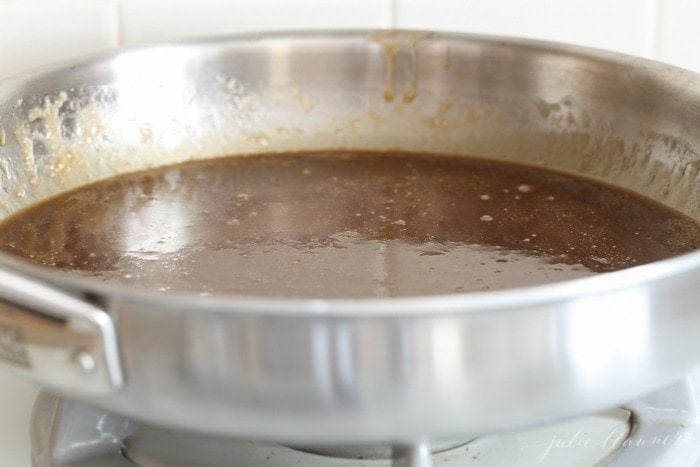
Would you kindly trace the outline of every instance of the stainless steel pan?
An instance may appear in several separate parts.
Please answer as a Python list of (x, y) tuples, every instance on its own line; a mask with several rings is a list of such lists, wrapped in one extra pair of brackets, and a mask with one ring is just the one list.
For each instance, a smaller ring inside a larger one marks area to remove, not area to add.
[[(0, 361), (51, 390), (131, 417), (176, 427), (297, 443), (397, 442), (460, 437), (523, 426), (605, 408), (662, 387), (700, 362), (700, 253), (696, 252), (661, 262), (574, 281), (507, 291), (393, 299), (339, 300), (294, 300), (140, 292), (76, 278), (1, 255)], [(700, 218), (700, 76), (643, 59), (561, 45), (477, 36), (404, 32), (347, 32), (253, 35), (116, 52), (77, 64), (0, 83), (0, 217), (60, 192), (120, 173), (194, 158), (296, 149), (345, 148), (426, 150), (530, 163), (601, 180), (647, 195), (696, 219)]]

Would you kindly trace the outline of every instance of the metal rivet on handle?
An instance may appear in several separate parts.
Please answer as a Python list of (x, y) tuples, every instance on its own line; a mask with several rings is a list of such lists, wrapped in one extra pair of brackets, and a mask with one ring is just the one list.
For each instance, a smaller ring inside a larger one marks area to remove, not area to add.
[(86, 349), (78, 348), (73, 351), (69, 359), (80, 368), (84, 372), (88, 373), (94, 371), (97, 365), (95, 359)]

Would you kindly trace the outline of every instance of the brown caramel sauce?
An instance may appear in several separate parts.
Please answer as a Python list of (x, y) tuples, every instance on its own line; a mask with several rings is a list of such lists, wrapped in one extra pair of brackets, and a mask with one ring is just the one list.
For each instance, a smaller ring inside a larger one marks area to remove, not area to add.
[(328, 152), (225, 157), (185, 163), (122, 175), (69, 192), (24, 210), (0, 225), (0, 248), (40, 264), (80, 276), (156, 291), (192, 291), (202, 294), (234, 294), (295, 297), (376, 297), (421, 295), (501, 289), (570, 279), (647, 263), (696, 249), (700, 243), (700, 228), (696, 222), (651, 200), (602, 184), (536, 168), (464, 157), (406, 153)]

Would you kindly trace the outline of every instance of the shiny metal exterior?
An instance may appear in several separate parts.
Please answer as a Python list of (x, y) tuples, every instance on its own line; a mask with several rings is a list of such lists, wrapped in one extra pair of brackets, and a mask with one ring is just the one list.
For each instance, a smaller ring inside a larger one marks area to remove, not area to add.
[[(461, 35), (345, 32), (240, 36), (213, 41), (121, 51), (76, 65), (5, 82), (0, 87), (2, 213), (7, 215), (39, 199), (112, 174), (195, 157), (289, 149), (350, 147), (433, 150), (538, 164), (628, 187), (699, 219), (700, 77), (690, 72), (636, 58), (554, 44)], [(339, 300), (294, 300), (145, 293), (69, 277), (2, 256), (10, 274), (26, 275), (76, 298), (88, 295), (110, 315), (116, 330), (124, 386), (107, 394), (85, 394), (73, 379), (52, 380), (54, 390), (126, 416), (174, 427), (293, 443), (413, 442), (456, 438), (531, 425), (609, 407), (662, 387), (700, 363), (700, 252), (652, 264), (581, 280), (516, 290), (395, 299)], [(19, 296), (39, 312), (66, 317), (75, 313), (73, 297), (55, 310), (45, 300), (28, 303), (36, 289), (3, 273), (0, 277), (2, 297)], [(30, 372), (40, 383), (50, 381)]]

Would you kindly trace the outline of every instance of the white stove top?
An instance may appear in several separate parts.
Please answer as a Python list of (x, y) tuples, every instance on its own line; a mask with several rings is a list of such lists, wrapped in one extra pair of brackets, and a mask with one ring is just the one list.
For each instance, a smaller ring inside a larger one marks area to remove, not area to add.
[[(617, 408), (544, 427), (514, 433), (482, 437), (466, 444), (454, 447), (433, 456), (433, 465), (437, 467), (496, 466), (585, 467), (598, 464), (612, 458), (616, 467), (648, 466), (663, 467), (685, 467), (700, 466), (700, 413), (697, 409), (700, 395), (684, 382), (629, 405), (642, 422), (636, 429), (636, 437), (630, 437), (630, 411)], [(192, 467), (202, 465), (205, 458), (209, 465), (241, 467), (285, 467), (289, 465), (302, 465), (306, 467), (390, 467), (390, 460), (350, 459), (323, 457), (276, 444), (235, 440), (185, 433), (137, 424), (136, 434), (125, 439), (126, 452), (142, 466)], [(0, 411), (4, 416), (0, 421), (0, 466), (30, 467), (29, 425), (31, 409), (37, 395), (37, 389), (12, 375), (0, 373)], [(73, 426), (74, 420), (104, 420), (103, 414), (75, 403), (65, 402), (61, 411), (64, 425)], [(58, 438), (75, 445), (76, 435), (47, 427)], [(97, 467), (103, 463), (88, 462), (59, 464), (62, 467), (86, 466)], [(39, 411), (47, 421), (52, 419), (46, 411)], [(700, 369), (694, 376), (696, 385), (700, 378)], [(660, 450), (676, 452), (672, 454), (659, 454)], [(100, 431), (97, 437), (110, 438)], [(105, 465), (113, 465), (110, 457)]]

